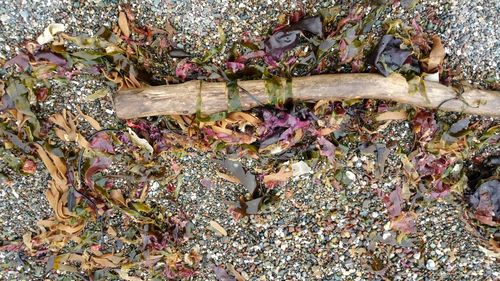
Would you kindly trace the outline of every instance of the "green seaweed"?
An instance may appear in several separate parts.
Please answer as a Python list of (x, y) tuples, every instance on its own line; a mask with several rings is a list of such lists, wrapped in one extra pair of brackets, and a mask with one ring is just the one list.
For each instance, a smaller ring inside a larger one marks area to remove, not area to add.
[(279, 106), (283, 104), (285, 100), (284, 97), (284, 90), (282, 84), (282, 78), (275, 76), (272, 77), (265, 80), (265, 86), (268, 97), (268, 102), (271, 104)]
[(228, 112), (233, 112), (240, 111), (242, 110), (240, 96), (239, 92), (239, 88), (236, 81), (228, 81), (226, 85), (227, 89), (228, 97)]

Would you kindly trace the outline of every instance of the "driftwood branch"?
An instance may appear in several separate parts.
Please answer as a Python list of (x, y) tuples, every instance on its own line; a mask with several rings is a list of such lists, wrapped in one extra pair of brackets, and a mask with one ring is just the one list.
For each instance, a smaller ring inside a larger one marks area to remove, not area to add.
[[(330, 74), (295, 78), (289, 82), (282, 78), (277, 91), (270, 92), (267, 82), (263, 80), (239, 81), (238, 106), (244, 111), (263, 104), (269, 104), (276, 96), (284, 98), (289, 96), (298, 101), (343, 100), (360, 98), (389, 100), (427, 108), (439, 108), (440, 110), (499, 117), (500, 113), (500, 92), (474, 89), (465, 89), (460, 94), (452, 88), (433, 82), (425, 82), (427, 99), (424, 95), (408, 93), (410, 86), (401, 75), (392, 75), (386, 78), (376, 74)], [(224, 82), (206, 82), (197, 80), (187, 82), (182, 84), (159, 86), (119, 91), (114, 99), (115, 109), (119, 118), (126, 119), (159, 115), (174, 115), (193, 114), (199, 112), (206, 115), (229, 110), (229, 90)]]

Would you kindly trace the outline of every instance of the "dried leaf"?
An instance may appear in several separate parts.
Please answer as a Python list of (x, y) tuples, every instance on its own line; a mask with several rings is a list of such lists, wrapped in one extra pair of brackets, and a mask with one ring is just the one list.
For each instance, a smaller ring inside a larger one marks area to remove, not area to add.
[[(72, 216), (69, 211), (65, 206), (67, 199), (67, 186), (57, 186), (53, 181), (49, 183), (49, 190), (47, 190), (46, 195), (47, 200), (55, 213), (55, 218), (61, 221), (68, 219)], [(69, 232), (72, 230), (66, 230), (67, 225), (63, 224), (58, 224), (57, 228), (64, 231)]]
[(241, 127), (242, 126), (251, 125), (255, 127), (261, 125), (262, 121), (259, 119), (248, 113), (242, 112), (232, 112), (227, 116), (226, 120), (231, 123), (233, 123), (240, 124), (240, 129)]
[(396, 229), (400, 231), (405, 234), (409, 234), (417, 232), (416, 231), (415, 221), (416, 217), (416, 213), (412, 212), (402, 212), (398, 217), (392, 220), (391, 221), (391, 228)]
[(402, 206), (401, 206), (403, 202), (402, 199), (402, 191), (401, 189), (398, 185), (395, 190), (388, 195), (384, 195), (383, 200), (388, 212), (391, 217), (396, 217), (400, 215), (401, 214)]
[(445, 55), (445, 51), (440, 39), (438, 35), (434, 35), (432, 38), (433, 42), (433, 45), (429, 58), (421, 60), (427, 72), (431, 73), (436, 71), (437, 67), (441, 65), (443, 63)]
[(114, 201), (122, 206), (126, 206), (127, 205), (124, 197), (121, 190), (115, 189), (114, 189), (110, 191), (110, 198)]
[(36, 172), (37, 168), (36, 164), (32, 161), (33, 160), (28, 159), (26, 160), (25, 160), (22, 167), (22, 171), (29, 174), (34, 174)]
[(113, 227), (109, 226), (106, 232), (108, 234), (112, 237), (114, 238), (117, 237), (117, 233), (115, 229)]
[(483, 247), (479, 245), (478, 244), (479, 249), (488, 257), (494, 258), (496, 259), (500, 259), (500, 251), (493, 251)]
[(241, 181), (237, 178), (233, 176), (217, 171), (216, 170), (217, 175), (221, 178), (233, 183), (237, 184), (241, 184)]
[(65, 110), (63, 110), (62, 114), (58, 113), (53, 115), (49, 118), (50, 121), (59, 126), (59, 127), (54, 128), (56, 134), (61, 140), (66, 141), (75, 141), (81, 146), (79, 147), (87, 148), (89, 144), (83, 136), (77, 132), (77, 118), (70, 113)]
[(263, 181), (266, 185), (267, 185), (278, 182), (284, 182), (288, 181), (289, 178), (293, 176), (293, 172), (288, 170), (284, 167), (283, 167), (276, 173), (269, 174), (264, 176)]
[(33, 249), (32, 237), (32, 233), (30, 232), (28, 232), (22, 236), (24, 245), (28, 248), (29, 251), (32, 251)]
[(176, 34), (176, 30), (175, 29), (170, 22), (171, 21), (166, 21), (165, 25), (165, 29), (167, 33), (167, 37), (169, 41), (172, 41), (175, 34)]
[(123, 11), (119, 13), (118, 24), (120, 29), (124, 35), (124, 36), (129, 37), (130, 37), (130, 31), (127, 17), (125, 13)]
[(90, 95), (85, 97), (86, 101), (91, 102), (96, 100), (99, 99), (103, 98), (109, 95), (110, 94), (108, 89), (106, 88), (101, 88)]
[(93, 256), (91, 257), (92, 261), (96, 263), (98, 267), (105, 268), (114, 268), (118, 266), (121, 260), (123, 260), (123, 257), (115, 256), (112, 254), (103, 254), (105, 255), (97, 256)]
[(36, 150), (40, 158), (43, 162), (52, 178), (58, 186), (66, 186), (67, 181), (66, 176), (66, 166), (62, 163), (64, 163), (60, 158), (53, 154), (47, 151), (41, 146), (39, 144), (35, 143)]
[(231, 277), (226, 271), (225, 269), (219, 266), (212, 265), (211, 267), (214, 272), (216, 276), (217, 280), (222, 281), (235, 281), (235, 278)]
[(210, 221), (209, 223), (211, 228), (221, 235), (223, 236), (227, 236), (227, 232), (226, 231), (218, 222), (214, 221)]
[(231, 144), (251, 144), (256, 141), (256, 137), (252, 134), (242, 133), (237, 132), (232, 129), (225, 128), (220, 126), (213, 125), (209, 125), (204, 127), (206, 135), (213, 138), (222, 140), (226, 143)]
[(233, 276), (235, 276), (236, 280), (239, 281), (246, 281), (246, 279), (236, 270), (232, 264), (229, 264), (227, 265), (228, 269)]
[(399, 120), (406, 120), (407, 116), (407, 115), (406, 111), (402, 110), (400, 111), (388, 111), (380, 114), (376, 117), (376, 121)]
[(102, 128), (98, 122), (93, 118), (90, 116), (83, 113), (79, 107), (80, 106), (76, 106), (76, 108), (78, 112), (94, 129), (98, 131), (102, 130)]
[(116, 271), (120, 277), (122, 279), (126, 281), (143, 281), (143, 279), (139, 278), (140, 277), (130, 276), (128, 273), (130, 269), (129, 269), (124, 266), (123, 266), (118, 270), (116, 270)]

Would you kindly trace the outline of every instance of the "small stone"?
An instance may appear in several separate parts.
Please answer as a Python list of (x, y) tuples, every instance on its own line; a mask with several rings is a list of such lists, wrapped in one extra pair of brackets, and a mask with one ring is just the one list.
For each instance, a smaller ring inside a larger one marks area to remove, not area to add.
[(415, 253), (413, 256), (416, 260), (419, 260), (421, 256), (420, 252)]
[(387, 240), (391, 235), (391, 233), (389, 232), (384, 232), (383, 237), (382, 236), (383, 240)]
[(5, 24), (6, 22), (10, 20), (10, 16), (6, 14), (4, 14), (0, 16), (0, 21)]
[(354, 181), (356, 180), (356, 176), (353, 172), (349, 171), (346, 171), (346, 176), (350, 181)]
[(436, 269), (436, 265), (434, 261), (435, 260), (430, 259), (428, 260), (427, 260), (426, 264), (426, 268), (429, 270), (434, 270)]
[(312, 269), (314, 277), (319, 278), (323, 277), (322, 276), (321, 268), (318, 266), (313, 266)]
[(389, 231), (391, 228), (391, 221), (388, 221), (384, 226), (384, 230), (387, 231)]

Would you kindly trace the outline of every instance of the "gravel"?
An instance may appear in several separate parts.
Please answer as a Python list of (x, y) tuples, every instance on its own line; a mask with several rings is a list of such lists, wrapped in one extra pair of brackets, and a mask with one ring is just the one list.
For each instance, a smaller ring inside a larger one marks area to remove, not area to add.
[(500, 77), (500, 1), (478, 0), (480, 1), (450, 1), (449, 5), (450, 13), (446, 17), (448, 27), (443, 34), (444, 41), (447, 42), (447, 52), (451, 58), (451, 65), (461, 67), (464, 71), (465, 75), (465, 79), (476, 82), (488, 79), (499, 81)]
[[(233, 200), (243, 193), (243, 187), (228, 183), (215, 176), (218, 169), (211, 161), (214, 155), (194, 151), (183, 157), (172, 155), (186, 171), (180, 198), (195, 227), (194, 236), (185, 246), (187, 250), (198, 246), (204, 258), (197, 280), (216, 280), (209, 264), (233, 266), (248, 280), (359, 280), (387, 278), (397, 280), (499, 280), (500, 264), (479, 250), (477, 239), (470, 234), (461, 220), (461, 212), (454, 203), (440, 202), (428, 206), (419, 214), (417, 224), (418, 233), (401, 243), (397, 243), (397, 233), (387, 228), (388, 215), (377, 191), (389, 192), (402, 180), (398, 175), (398, 161), (391, 150), (386, 171), (389, 176), (372, 183), (364, 174), (364, 167), (374, 159), (351, 151), (346, 158), (347, 174), (352, 183), (344, 187), (330, 187), (325, 180), (329, 167), (324, 163), (309, 163), (314, 174), (294, 179), (280, 189), (281, 203), (254, 216), (236, 222), (230, 215), (223, 200)], [(131, 5), (139, 22), (162, 28), (170, 20), (177, 30), (176, 42), (190, 53), (201, 55), (206, 49), (220, 44), (216, 26), (222, 26), (230, 43), (236, 41), (245, 31), (254, 38), (266, 35), (276, 22), (279, 15), (300, 8), (296, 1), (177, 1), (154, 0), (150, 1), (123, 1)], [(464, 78), (471, 83), (483, 84), (486, 79), (500, 79), (500, 20), (500, 1), (441, 1), (423, 0), (418, 2), (414, 10), (397, 7), (387, 13), (387, 17), (407, 19), (420, 18), (425, 28), (442, 36), (448, 56), (447, 64), (451, 67), (462, 69)], [(101, 25), (110, 26), (117, 20), (118, 1), (74, 1), (0, 0), (0, 59), (7, 59), (17, 52), (22, 41), (35, 39), (50, 22), (67, 24), (69, 34), (94, 33)], [(13, 176), (13, 185), (0, 187), (0, 241), (14, 241), (28, 231), (37, 232), (37, 220), (49, 217), (51, 212), (44, 196), (49, 177), (39, 162), (37, 174), (30, 176)], [(84, 97), (107, 85), (95, 76), (79, 76), (69, 84), (54, 85), (52, 95), (42, 106), (48, 115), (66, 108), (73, 112), (76, 104), (106, 127), (120, 126), (114, 115), (109, 98), (88, 103)], [(0, 280), (36, 279), (33, 272), (43, 272), (43, 265), (30, 264), (35, 268), (21, 279), (19, 257), (10, 252), (0, 252)], [(402, 122), (386, 129), (384, 136), (388, 139), (409, 142), (410, 133), (408, 123)], [(303, 6), (308, 13), (315, 14), (320, 8), (332, 5), (336, 1), (311, 1)], [(206, 227), (212, 220), (217, 221), (228, 233), (227, 237), (218, 236)], [(356, 1), (341, 1), (345, 11)], [(154, 193), (151, 200), (162, 202), (161, 193)], [(211, 187), (206, 187), (209, 180)]]
[[(23, 0), (18, 1), (0, 0), (0, 29), (3, 35), (0, 39), (0, 57), (7, 58), (19, 50), (19, 44), (27, 40), (34, 40), (49, 23), (61, 23), (67, 25), (69, 34), (92, 34), (101, 26), (111, 26), (117, 19), (118, 4), (130, 4), (139, 22), (161, 28), (169, 21), (173, 24), (178, 32), (176, 42), (190, 53), (201, 55), (208, 49), (217, 45), (219, 41), (217, 26), (221, 26), (225, 31), (229, 46), (247, 32), (249, 36), (256, 39), (267, 34), (277, 21), (279, 15), (302, 8), (309, 14), (317, 14), (320, 9), (337, 4), (343, 5), (345, 11), (359, 1), (304, 1), (304, 5), (299, 5), (300, 1), (257, 1), (253, 0), (237, 1), (203, 1), (199, 0), (181, 1), (156, 0), (148, 1), (115, 1), (109, 0), (75, 1), (66, 0), (50, 1)], [(471, 83), (482, 84), (487, 80), (500, 80), (500, 23), (499, 19), (500, 9), (500, 1), (484, 0), (475, 1), (459, 0), (438, 1), (434, 0), (402, 1), (402, 3), (415, 2), (415, 8), (397, 5), (387, 12), (386, 18), (400, 18), (410, 23), (412, 19), (419, 19), (422, 25), (428, 32), (440, 34), (445, 45), (448, 58), (448, 66), (454, 69), (461, 69), (464, 79)]]

